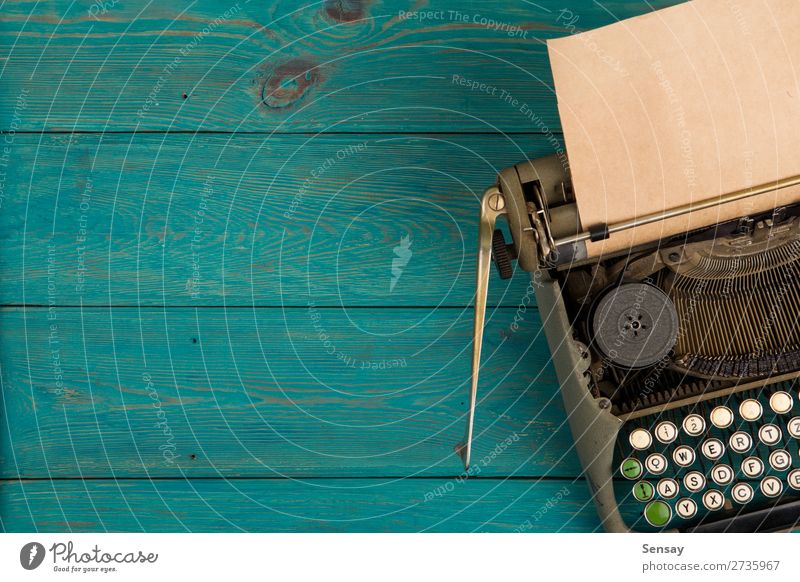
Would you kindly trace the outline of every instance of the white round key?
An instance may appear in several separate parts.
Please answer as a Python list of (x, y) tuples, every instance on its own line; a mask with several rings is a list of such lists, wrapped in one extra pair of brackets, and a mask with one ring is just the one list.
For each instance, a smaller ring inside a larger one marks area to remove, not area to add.
[(750, 478), (756, 478), (762, 475), (764, 470), (764, 462), (758, 457), (752, 456), (746, 458), (742, 463), (741, 468), (743, 473)]
[(748, 483), (738, 483), (731, 488), (731, 495), (736, 502), (743, 505), (748, 503), (752, 500), (754, 495), (753, 489)]
[(782, 436), (782, 432), (780, 428), (773, 424), (765, 424), (760, 427), (758, 432), (759, 440), (766, 445), (772, 446), (780, 442)]
[(667, 469), (667, 461), (663, 454), (657, 453), (652, 453), (645, 459), (645, 466), (648, 472), (655, 475), (660, 475)]
[(790, 435), (796, 439), (800, 439), (800, 416), (791, 418), (787, 424), (787, 429)]
[(688, 491), (695, 493), (700, 491), (705, 488), (706, 483), (706, 479), (704, 475), (697, 471), (691, 471), (686, 474), (683, 479), (683, 484)]
[(773, 476), (768, 476), (761, 480), (760, 486), (761, 492), (768, 497), (776, 497), (781, 494), (783, 486), (781, 480)]
[(785, 414), (792, 410), (793, 403), (793, 399), (791, 395), (784, 391), (779, 391), (772, 394), (769, 400), (770, 407), (776, 414)]
[(731, 449), (738, 453), (746, 453), (752, 448), (752, 438), (748, 433), (741, 431), (736, 431), (729, 439), (729, 445)]
[(709, 511), (713, 511), (718, 510), (722, 508), (724, 504), (724, 498), (723, 493), (717, 490), (712, 489), (705, 492), (702, 497), (703, 504)]
[(693, 499), (689, 498), (681, 498), (676, 504), (676, 511), (679, 516), (684, 519), (691, 519), (696, 515), (697, 511), (697, 504)]
[(787, 481), (790, 487), (796, 490), (800, 490), (800, 469), (793, 469), (787, 477)]
[(700, 436), (705, 430), (706, 425), (703, 417), (697, 414), (689, 414), (684, 419), (682, 425), (685, 432), (691, 436)]
[(716, 406), (711, 412), (710, 416), (711, 422), (715, 427), (723, 429), (728, 428), (733, 423), (734, 417), (733, 412), (726, 406)]
[(677, 446), (673, 451), (673, 459), (676, 464), (682, 467), (687, 467), (693, 464), (695, 460), (695, 450), (685, 445)]
[(656, 439), (663, 444), (671, 444), (677, 438), (678, 430), (675, 424), (669, 421), (662, 421), (657, 424), (654, 431)]
[(740, 404), (739, 411), (741, 417), (748, 421), (756, 421), (761, 417), (763, 410), (759, 401), (752, 399), (747, 399)]
[(629, 441), (632, 447), (637, 450), (644, 450), (650, 447), (652, 443), (652, 436), (649, 431), (643, 428), (636, 428), (629, 434)]
[(711, 470), (711, 478), (716, 484), (723, 487), (729, 484), (733, 481), (734, 473), (730, 466), (723, 464), (715, 465)]
[(719, 439), (711, 438), (703, 442), (701, 446), (702, 454), (708, 459), (714, 461), (722, 457), (725, 449), (724, 444)]
[(778, 449), (771, 452), (769, 456), (769, 463), (772, 468), (777, 471), (785, 471), (791, 466), (792, 462), (790, 454), (786, 450)]
[(657, 484), (656, 488), (660, 496), (666, 499), (671, 499), (678, 495), (679, 488), (677, 482), (671, 478), (662, 478)]

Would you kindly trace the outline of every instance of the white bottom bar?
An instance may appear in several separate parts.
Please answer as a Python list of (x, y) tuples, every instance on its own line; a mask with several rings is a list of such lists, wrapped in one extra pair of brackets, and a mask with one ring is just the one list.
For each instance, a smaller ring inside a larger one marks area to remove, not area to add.
[[(736, 535), (644, 534), (616, 535), (590, 534), (265, 534), (83, 534), (67, 535), (7, 534), (0, 537), (0, 580), (92, 579), (115, 580), (197, 580), (217, 579), (229, 582), (254, 579), (254, 574), (265, 580), (347, 580), (419, 582), (429, 580), (557, 580), (594, 579), (721, 580), (798, 580), (798, 538), (791, 534)], [(40, 564), (29, 572), (23, 565), (30, 566)]]

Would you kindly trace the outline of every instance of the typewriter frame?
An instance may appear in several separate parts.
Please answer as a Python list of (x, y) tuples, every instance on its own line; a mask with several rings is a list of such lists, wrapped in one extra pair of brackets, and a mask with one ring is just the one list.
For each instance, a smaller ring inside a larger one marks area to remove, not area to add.
[[(457, 449), (467, 469), (470, 463), (473, 426), (492, 251), (492, 237), (498, 217), (506, 215), (513, 242), (508, 248), (521, 267), (531, 273), (538, 305), (577, 452), (603, 527), (610, 532), (631, 532), (619, 509), (614, 490), (613, 469), (614, 447), (627, 415), (615, 416), (610, 399), (593, 395), (588, 377), (591, 360), (588, 347), (576, 338), (564, 299), (562, 286), (551, 271), (559, 260), (575, 264), (595, 262), (587, 258), (585, 240), (603, 240), (616, 232), (699, 210), (800, 184), (800, 176), (728, 194), (715, 200), (684, 206), (622, 223), (605, 225), (582, 233), (576, 210), (559, 214), (550, 212), (549, 205), (567, 201), (571, 191), (568, 163), (565, 155), (554, 155), (518, 164), (500, 172), (497, 184), (487, 189), (482, 199), (478, 259), (470, 406), (465, 437)], [(560, 223), (553, 224), (552, 216), (559, 216)]]

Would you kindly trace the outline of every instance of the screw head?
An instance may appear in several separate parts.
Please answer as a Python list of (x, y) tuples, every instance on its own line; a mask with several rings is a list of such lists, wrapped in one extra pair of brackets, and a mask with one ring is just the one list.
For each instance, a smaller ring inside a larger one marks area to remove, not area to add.
[(493, 193), (489, 198), (488, 202), (489, 206), (492, 210), (499, 211), (505, 209), (505, 200), (503, 195), (499, 193)]

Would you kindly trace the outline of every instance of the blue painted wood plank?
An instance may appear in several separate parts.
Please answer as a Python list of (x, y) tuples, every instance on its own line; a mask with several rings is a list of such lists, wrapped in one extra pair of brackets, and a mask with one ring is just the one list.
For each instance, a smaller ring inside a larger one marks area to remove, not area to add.
[[(552, 144), (543, 136), (380, 135), (271, 136), (139, 135), (15, 136), (0, 215), (0, 302), (5, 304), (114, 305), (238, 305), (301, 306), (311, 301), (318, 305), (470, 305), (474, 294), (479, 198), (501, 169), (527, 158), (553, 153)], [(490, 303), (515, 307), (534, 298), (524, 272), (505, 282), (492, 275)]]
[[(268, 309), (6, 308), (0, 311), (0, 354), (3, 406), (0, 446), (0, 477), (56, 477), (250, 476), (273, 477), (457, 475), (462, 467), (453, 449), (463, 436), (471, 349), (471, 312), (458, 309)], [(516, 309), (492, 310), (485, 341), (474, 454), (480, 475), (570, 477), (580, 473), (537, 313), (529, 311), (519, 318), (519, 331), (511, 332)]]
[(0, 482), (0, 512), (7, 532), (101, 532), (105, 531), (194, 532), (244, 531), (253, 532), (422, 532), (554, 532), (594, 531), (599, 524), (584, 480), (562, 480), (545, 481), (472, 479), (468, 480), (404, 479), (389, 483), (376, 483), (369, 479), (298, 481), (282, 480), (210, 480), (41, 481)]
[[(0, 50), (7, 60), (0, 63), (0, 128), (71, 131), (75, 130), (368, 131), (528, 131), (545, 133), (559, 126), (544, 40), (603, 25), (676, 3), (680, 0), (628, 1), (611, 3), (576, 0), (566, 6), (559, 0), (509, 3), (503, 0), (489, 0), (478, 3), (442, 0), (424, 6), (409, 0), (349, 2), (343, 16), (337, 1), (314, 2), (302, 7), (289, 0), (275, 2), (202, 0), (186, 4), (134, 0), (107, 4), (85, 0), (60, 2), (4, 1), (0, 33)], [(408, 11), (424, 12), (426, 18), (406, 18)]]

